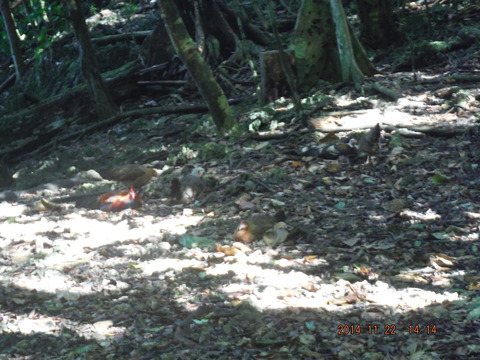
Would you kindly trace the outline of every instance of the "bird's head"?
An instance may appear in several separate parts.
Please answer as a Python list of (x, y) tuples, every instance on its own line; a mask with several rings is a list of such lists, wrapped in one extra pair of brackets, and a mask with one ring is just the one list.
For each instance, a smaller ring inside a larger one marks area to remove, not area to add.
[(249, 228), (249, 226), (247, 221), (241, 221), (237, 229), (238, 230), (245, 230)]
[(201, 167), (195, 167), (191, 172), (191, 174), (200, 178), (202, 178), (205, 173), (205, 169)]
[(146, 168), (145, 170), (145, 174), (147, 174), (150, 178), (155, 176), (158, 175), (157, 171), (155, 169), (151, 168)]
[(246, 221), (241, 221), (234, 235), (235, 240), (238, 241), (242, 241), (248, 243), (252, 242), (255, 238), (251, 231), (249, 227), (249, 223)]

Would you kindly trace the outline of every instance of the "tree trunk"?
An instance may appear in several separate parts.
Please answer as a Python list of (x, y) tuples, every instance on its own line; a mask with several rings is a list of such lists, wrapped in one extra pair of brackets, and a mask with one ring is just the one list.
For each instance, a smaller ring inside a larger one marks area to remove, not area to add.
[(330, 0), (332, 15), (335, 25), (337, 44), (342, 80), (343, 82), (352, 81), (357, 86), (361, 84), (364, 77), (356, 62), (353, 48), (349, 28), (347, 22), (346, 16), (344, 12), (341, 0)]
[(357, 0), (358, 12), (362, 28), (362, 40), (365, 44), (374, 49), (383, 48), (388, 46), (402, 38), (402, 37), (395, 25), (395, 22), (393, 16), (393, 7), (392, 0)]
[[(307, 90), (316, 85), (319, 80), (324, 80), (332, 82), (349, 81), (358, 83), (363, 75), (370, 76), (374, 74), (375, 70), (357, 39), (349, 28), (345, 29), (347, 23), (343, 9), (336, 11), (335, 20), (328, 0), (303, 0), (299, 13), (291, 46), (295, 53), (299, 85), (302, 90)], [(337, 1), (334, 5), (338, 8), (341, 4)]]
[(162, 17), (172, 43), (176, 51), (188, 69), (208, 107), (213, 120), (219, 132), (223, 133), (229, 130), (235, 125), (236, 121), (234, 117), (225, 95), (215, 79), (213, 73), (204, 60), (195, 43), (189, 35), (176, 6), (172, 0), (158, 0), (158, 4), (162, 11)]
[(88, 34), (88, 30), (82, 12), (81, 12), (78, 0), (63, 0), (69, 12), (71, 22), (74, 30), (75, 36), (79, 44), (79, 48), (81, 59), (83, 76), (85, 77), (88, 90), (91, 98), (94, 103), (97, 114), (101, 119), (109, 118), (117, 113), (118, 109), (108, 88), (105, 84), (100, 74), (97, 60)]
[[(227, 6), (224, 1), (212, 0), (177, 0), (175, 3), (181, 15), (189, 34), (195, 41), (210, 65), (222, 62), (227, 58), (234, 59), (240, 58), (243, 50), (241, 40), (249, 40), (262, 46), (268, 46), (271, 42), (271, 38), (252, 23), (251, 20), (237, 11), (233, 10), (231, 5)], [(200, 43), (204, 40), (205, 46)]]
[(23, 60), (21, 48), (21, 43), (16, 31), (16, 27), (12, 16), (10, 7), (9, 0), (0, 0), (0, 9), (4, 22), (6, 32), (9, 42), (11, 50), (12, 58), (14, 63), (16, 74), (16, 78), (18, 82), (21, 79), (25, 71), (25, 64)]

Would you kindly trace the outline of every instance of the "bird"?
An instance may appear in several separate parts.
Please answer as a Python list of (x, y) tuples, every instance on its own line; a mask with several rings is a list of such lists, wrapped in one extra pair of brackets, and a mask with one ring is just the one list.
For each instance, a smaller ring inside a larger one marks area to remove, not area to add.
[(157, 174), (155, 170), (151, 168), (149, 168), (134, 164), (128, 164), (112, 168), (106, 168), (98, 170), (98, 172), (104, 179), (117, 181), (122, 183), (127, 187), (139, 188), (149, 183), (153, 177)]
[(198, 197), (205, 189), (205, 184), (202, 178), (205, 172), (204, 168), (199, 167), (195, 167), (190, 173), (186, 175), (180, 180), (178, 178), (174, 178), (171, 183), (171, 194), (173, 198), (186, 204), (194, 202)]
[(121, 191), (117, 193), (112, 193), (110, 192), (102, 195), (98, 200), (100, 210), (105, 211), (116, 212), (121, 211), (127, 209), (135, 209), (141, 207), (143, 203), (143, 199), (137, 195), (132, 185), (129, 191)]
[(265, 214), (256, 214), (251, 216), (245, 220), (241, 221), (234, 235), (235, 241), (241, 241), (249, 243), (257, 240), (261, 239), (267, 231), (271, 229), (277, 223), (285, 220), (285, 214), (283, 211), (279, 211), (273, 216)]
[(369, 163), (371, 156), (375, 155), (379, 149), (380, 129), (380, 125), (377, 123), (374, 127), (367, 131), (363, 133), (359, 140), (357, 147), (358, 154), (367, 154), (367, 163)]
[(338, 142), (329, 146), (324, 147), (320, 153), (320, 157), (331, 160), (337, 159), (341, 156), (351, 157), (357, 155), (357, 149), (349, 143)]
[(287, 238), (289, 234), (289, 233), (287, 229), (287, 225), (283, 222), (278, 222), (271, 228), (266, 231), (262, 237), (265, 244), (273, 248), (284, 242)]
[(129, 191), (124, 190), (116, 192), (109, 192), (101, 194), (87, 194), (75, 195), (51, 200), (54, 203), (58, 203), (75, 202), (75, 207), (82, 208), (100, 210), (108, 212), (118, 212), (127, 209), (135, 209), (141, 207), (143, 203), (142, 199), (135, 191), (132, 186)]

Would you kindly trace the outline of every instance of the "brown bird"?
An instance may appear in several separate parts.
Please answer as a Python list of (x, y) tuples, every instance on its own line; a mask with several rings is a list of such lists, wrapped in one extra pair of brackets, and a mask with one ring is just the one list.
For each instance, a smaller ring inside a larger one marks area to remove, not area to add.
[(285, 213), (281, 211), (272, 216), (264, 214), (259, 214), (253, 215), (245, 220), (241, 221), (234, 236), (236, 241), (250, 242), (261, 239), (266, 232), (270, 229), (277, 223), (281, 221), (285, 220)]
[(151, 181), (152, 177), (156, 175), (156, 171), (152, 168), (148, 168), (134, 164), (128, 164), (108, 169), (101, 169), (97, 171), (104, 179), (118, 181), (123, 183), (127, 187), (131, 187), (138, 188), (143, 186), (147, 184)]
[(202, 177), (206, 171), (202, 167), (197, 167), (193, 169), (191, 173), (186, 175), (180, 180), (176, 178), (172, 180), (171, 185), (171, 193), (172, 197), (179, 201), (187, 204), (192, 202), (196, 200), (200, 194), (204, 191), (205, 187), (204, 180), (203, 182)]
[(266, 231), (263, 236), (263, 240), (265, 244), (273, 248), (284, 242), (287, 238), (289, 234), (287, 227), (287, 225), (283, 222), (278, 222), (271, 228)]
[(76, 195), (55, 199), (53, 199), (52, 203), (58, 203), (75, 202), (75, 207), (90, 209), (97, 209), (110, 212), (117, 212), (126, 209), (135, 209), (141, 207), (144, 202), (131, 186), (129, 191), (124, 190), (117, 192), (109, 192), (101, 194), (88, 194)]
[(358, 148), (358, 154), (367, 154), (367, 164), (370, 160), (370, 157), (376, 154), (379, 148), (380, 130), (380, 126), (378, 123), (371, 129), (363, 133), (359, 140), (357, 148)]
[(367, 131), (363, 133), (359, 140), (358, 145), (358, 153), (365, 153), (369, 155), (373, 155), (377, 152), (379, 147), (380, 129), (380, 125), (377, 123), (374, 127)]

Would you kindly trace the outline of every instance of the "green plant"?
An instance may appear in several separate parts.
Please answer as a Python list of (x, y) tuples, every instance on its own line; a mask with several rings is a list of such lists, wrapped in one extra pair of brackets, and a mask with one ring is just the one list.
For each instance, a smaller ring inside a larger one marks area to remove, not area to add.
[(210, 143), (212, 142), (204, 144), (200, 147), (199, 152), (199, 158), (203, 161), (215, 159), (224, 159), (227, 154), (227, 149), (225, 145), (216, 143)]

